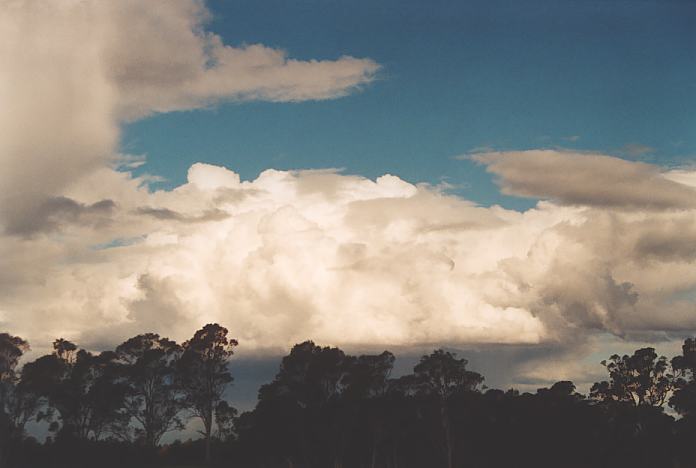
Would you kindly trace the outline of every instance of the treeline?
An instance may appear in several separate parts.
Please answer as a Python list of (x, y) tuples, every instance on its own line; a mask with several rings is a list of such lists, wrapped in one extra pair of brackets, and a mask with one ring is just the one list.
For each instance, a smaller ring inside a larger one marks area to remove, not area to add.
[[(236, 412), (223, 398), (224, 391), (233, 379), (228, 368), (228, 363), (238, 343), (227, 336), (229, 331), (217, 324), (208, 324), (196, 332), (192, 338), (181, 345), (153, 333), (138, 335), (124, 342), (114, 350), (93, 354), (64, 339), (54, 340), (52, 353), (41, 357), (17, 370), (20, 358), (30, 347), (23, 338), (0, 333), (0, 467), (87, 466), (133, 466), (154, 463), (161, 438), (170, 431), (183, 430), (187, 420), (200, 419), (205, 461), (209, 461), (214, 425), (220, 435), (229, 432)], [(47, 422), (50, 435), (42, 446), (26, 434), (26, 425), (32, 421)]]
[[(114, 350), (94, 355), (65, 340), (56, 340), (53, 353), (19, 367), (17, 363), (29, 345), (20, 338), (0, 333), (1, 434), (4, 465), (14, 468), (75, 467), (199, 466), (205, 460), (216, 466), (248, 468), (315, 468), (592, 467), (696, 467), (696, 339), (685, 340), (681, 355), (670, 360), (657, 354), (653, 348), (641, 348), (631, 355), (614, 355), (604, 362), (609, 377), (593, 385), (588, 396), (578, 393), (573, 383), (565, 380), (531, 394), (484, 388), (484, 376), (467, 368), (467, 361), (441, 349), (422, 357), (410, 374), (393, 378), (394, 355), (387, 351), (377, 355), (352, 356), (335, 347), (320, 347), (309, 341), (296, 345), (284, 359), (274, 380), (260, 388), (256, 409), (240, 414), (223, 399), (224, 388), (233, 381), (227, 365), (237, 344), (219, 324), (206, 325), (182, 345), (150, 333), (131, 338)], [(162, 445), (160, 440), (166, 432), (182, 429), (189, 418), (199, 418), (202, 438)], [(26, 434), (26, 425), (32, 420), (49, 422), (51, 435), (43, 444)]]

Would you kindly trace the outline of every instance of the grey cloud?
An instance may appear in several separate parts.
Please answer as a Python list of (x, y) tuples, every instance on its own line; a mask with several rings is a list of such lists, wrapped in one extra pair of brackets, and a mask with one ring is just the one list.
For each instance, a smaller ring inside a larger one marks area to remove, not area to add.
[(696, 260), (696, 219), (685, 219), (666, 220), (660, 224), (645, 222), (641, 224), (649, 224), (643, 229), (637, 227), (635, 236), (634, 253), (638, 259), (675, 261), (673, 262), (691, 262)]
[[(692, 212), (662, 212), (647, 216), (643, 213), (607, 213), (603, 210), (585, 210), (583, 223), (558, 223), (547, 231), (530, 251), (526, 259), (505, 259), (499, 266), (518, 286), (511, 303), (505, 302), (497, 304), (525, 307), (539, 316), (557, 338), (563, 340), (573, 334), (611, 333), (619, 337), (646, 336), (654, 337), (665, 332), (692, 331), (696, 325), (696, 270), (693, 244), (696, 240), (695, 218)], [(493, 303), (500, 298), (489, 298)]]
[(338, 98), (372, 81), (380, 67), (375, 61), (344, 56), (334, 60), (322, 60), (302, 61), (289, 58), (284, 51), (257, 44), (234, 47), (224, 44), (220, 36), (206, 31), (205, 26), (210, 15), (203, 2), (195, 1), (170, 2), (166, 4), (166, 14), (162, 13), (162, 4), (153, 9), (148, 2), (126, 0), (117, 2), (92, 4), (90, 9), (109, 18), (102, 29), (108, 40), (103, 56), (107, 74), (120, 92), (119, 114), (128, 120), (152, 113), (203, 107), (225, 100), (250, 100), (295, 101)]
[(106, 199), (90, 204), (84, 204), (67, 197), (59, 196), (47, 198), (25, 213), (16, 213), (5, 226), (5, 232), (10, 235), (29, 236), (40, 233), (45, 233), (57, 230), (66, 225), (75, 224), (93, 226), (108, 223), (116, 208), (116, 203), (112, 200)]
[(601, 155), (549, 150), (521, 151), (481, 153), (473, 156), (474, 160), (487, 166), (487, 171), (497, 176), (497, 181), (504, 193), (511, 195), (552, 200), (565, 205), (581, 205), (608, 208), (643, 209), (696, 209), (696, 189), (664, 178), (657, 166)]
[(219, 209), (214, 209), (208, 210), (198, 215), (188, 215), (166, 208), (140, 207), (135, 210), (135, 214), (146, 216), (165, 221), (175, 221), (185, 223), (196, 223), (212, 221), (219, 221), (227, 218), (231, 215), (224, 211)]
[[(569, 324), (573, 328), (579, 326), (585, 329), (606, 330), (619, 335), (623, 334), (624, 330), (621, 323), (621, 317), (632, 314), (634, 305), (639, 301), (639, 294), (634, 290), (634, 285), (628, 282), (618, 282), (609, 271), (603, 272), (595, 270), (579, 271), (571, 265), (566, 264), (561, 266), (554, 266), (546, 280), (547, 284), (540, 287), (540, 296), (542, 304), (538, 304), (536, 308), (543, 315), (553, 312), (559, 312), (567, 323), (564, 327), (556, 330), (567, 329)], [(544, 316), (547, 322), (553, 323), (554, 319)]]

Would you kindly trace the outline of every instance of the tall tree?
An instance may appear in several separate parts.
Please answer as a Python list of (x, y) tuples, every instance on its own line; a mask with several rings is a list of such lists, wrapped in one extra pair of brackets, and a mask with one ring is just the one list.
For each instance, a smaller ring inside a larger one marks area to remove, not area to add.
[(342, 389), (348, 361), (344, 352), (338, 348), (316, 346), (312, 341), (307, 341), (294, 346), (289, 354), (283, 358), (279, 371), (274, 380), (269, 384), (262, 386), (259, 393), (261, 399), (269, 398), (286, 395), (297, 401), (300, 406), (305, 407), (322, 405), (338, 395)]
[(207, 324), (195, 333), (193, 337), (183, 344), (183, 353), (179, 361), (179, 377), (185, 400), (186, 405), (192, 412), (194, 416), (200, 418), (205, 429), (201, 432), (205, 439), (205, 460), (209, 463), (211, 459), (211, 437), (215, 414), (215, 408), (222, 399), (225, 389), (234, 380), (227, 366), (238, 343), (236, 339), (228, 338), (228, 330), (218, 324)]
[(61, 433), (83, 439), (99, 439), (108, 429), (113, 422), (121, 416), (124, 392), (124, 388), (119, 385), (111, 371), (115, 356), (113, 352), (106, 352), (96, 355), (76, 347), (73, 343), (61, 339), (55, 341), (53, 354), (43, 356), (25, 366), (22, 375), (23, 381), (31, 391), (46, 398), (50, 406), (57, 411), (62, 424), (60, 428)]
[(687, 442), (691, 447), (689, 453), (691, 467), (696, 463), (696, 445), (694, 437), (696, 434), (696, 338), (687, 338), (682, 345), (682, 354), (673, 358), (671, 362), (675, 376), (674, 389), (673, 393), (669, 401), (669, 405), (678, 413), (682, 416), (680, 423), (681, 427), (681, 431), (686, 437)]
[(136, 437), (150, 447), (156, 447), (164, 434), (170, 431), (183, 428), (182, 420), (178, 416), (183, 407), (182, 394), (176, 374), (178, 361), (183, 351), (176, 342), (152, 333), (147, 333), (130, 338), (116, 348), (117, 361), (119, 373), (126, 387), (125, 408), (128, 419), (134, 419), (140, 427), (135, 429)]
[(439, 349), (429, 355), (423, 356), (418, 364), (414, 368), (414, 372), (410, 381), (415, 393), (434, 398), (439, 408), (439, 417), (443, 435), (445, 460), (448, 468), (454, 467), (452, 430), (448, 406), (450, 398), (459, 393), (477, 391), (485, 378), (479, 373), (467, 370), (468, 361), (462, 358), (458, 359), (456, 354)]
[(15, 440), (20, 438), (24, 435), (26, 424), (33, 420), (42, 418), (44, 413), (40, 412), (41, 406), (41, 397), (37, 394), (19, 377), (13, 385), (8, 386), (7, 390), (2, 397), (2, 402), (3, 410), (9, 421), (9, 436)]
[(6, 450), (13, 438), (22, 434), (26, 423), (33, 417), (37, 410), (38, 402), (36, 398), (29, 398), (30, 395), (21, 388), (18, 377), (17, 368), (20, 358), (29, 348), (28, 342), (17, 336), (13, 336), (7, 333), (0, 333), (0, 468), (6, 461)]
[(673, 394), (669, 401), (670, 406), (674, 408), (681, 415), (689, 419), (696, 417), (696, 339), (689, 338), (684, 341), (682, 348), (682, 354), (673, 358), (671, 362), (675, 375), (675, 389)]
[(647, 347), (636, 350), (633, 355), (612, 355), (608, 361), (602, 361), (602, 365), (606, 368), (609, 374), (609, 380), (596, 383), (591, 388), (590, 396), (595, 399), (607, 402), (625, 402), (637, 406), (646, 406), (663, 407), (673, 386), (674, 379), (669, 370), (669, 363), (664, 356), (658, 356), (654, 348)]
[(346, 376), (353, 358), (348, 357), (340, 348), (318, 346), (310, 340), (294, 346), (288, 355), (283, 358), (279, 371), (272, 382), (262, 386), (259, 392), (260, 419), (266, 427), (273, 427), (273, 433), (287, 451), (282, 455), (289, 465), (298, 462), (308, 466), (317, 466), (340, 465), (343, 451), (343, 419), (336, 405), (346, 385)]
[(385, 351), (378, 355), (363, 355), (356, 357), (350, 357), (347, 366), (347, 371), (344, 376), (342, 381), (345, 388), (344, 393), (349, 397), (361, 399), (383, 396), (387, 392), (389, 384), (389, 379), (394, 365), (395, 357), (390, 351)]
[(378, 447), (386, 432), (387, 418), (384, 398), (389, 388), (389, 380), (393, 367), (395, 357), (391, 352), (385, 351), (378, 355), (364, 355), (348, 358), (347, 371), (343, 378), (343, 395), (351, 405), (351, 412), (361, 414), (363, 423), (366, 427), (361, 428), (370, 439), (369, 462), (371, 468), (376, 468), (378, 457)]
[(19, 360), (24, 353), (29, 350), (29, 345), (27, 341), (17, 336), (13, 336), (7, 333), (0, 333), (0, 382), (14, 382), (16, 375), (16, 370)]

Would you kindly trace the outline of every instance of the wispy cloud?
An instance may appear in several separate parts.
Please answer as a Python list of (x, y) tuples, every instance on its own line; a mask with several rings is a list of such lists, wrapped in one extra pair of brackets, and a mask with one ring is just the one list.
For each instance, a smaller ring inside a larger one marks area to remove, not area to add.
[(620, 148), (618, 152), (623, 155), (629, 157), (636, 158), (650, 154), (655, 153), (655, 148), (649, 146), (636, 143), (629, 143)]

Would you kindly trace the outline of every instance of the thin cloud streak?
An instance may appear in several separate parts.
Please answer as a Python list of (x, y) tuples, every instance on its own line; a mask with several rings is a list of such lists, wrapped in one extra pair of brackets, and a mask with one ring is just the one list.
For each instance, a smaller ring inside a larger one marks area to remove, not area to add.
[(554, 200), (562, 204), (601, 207), (617, 209), (644, 209), (653, 210), (676, 209), (692, 209), (696, 207), (696, 190), (665, 176), (657, 166), (594, 153), (551, 150), (489, 152), (472, 155), (473, 160), (486, 166), (488, 171), (496, 176), (503, 193), (516, 196)]

